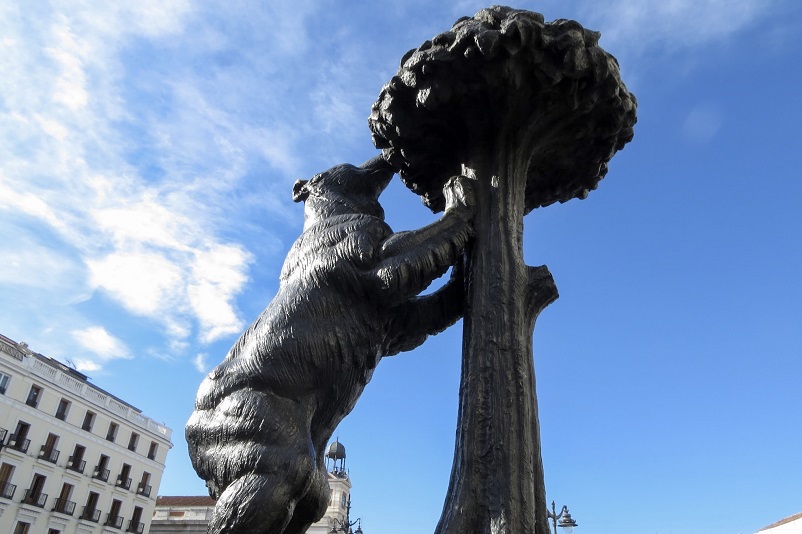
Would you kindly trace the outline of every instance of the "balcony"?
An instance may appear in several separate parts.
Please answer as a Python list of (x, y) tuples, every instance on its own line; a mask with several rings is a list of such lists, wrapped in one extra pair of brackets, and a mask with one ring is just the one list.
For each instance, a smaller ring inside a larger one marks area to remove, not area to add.
[(54, 512), (72, 516), (76, 507), (76, 503), (68, 500), (59, 498), (60, 499), (56, 499), (54, 507), (52, 511)]
[(25, 404), (34, 408), (38, 407), (38, 396), (29, 395), (29, 396), (26, 400)]
[(8, 483), (0, 483), (0, 498), (12, 499), (16, 489), (16, 485)]
[(25, 436), (20, 436), (17, 434), (12, 434), (9, 439), (7, 447), (10, 449), (18, 451), (26, 454), (30, 444), (30, 440), (25, 438)]
[(140, 534), (144, 533), (144, 523), (140, 522), (136, 522), (132, 520), (133, 521), (129, 521), (129, 525), (125, 532)]
[(101, 466), (96, 466), (93, 473), (92, 478), (100, 480), (107, 483), (110, 473), (110, 469), (101, 468)]
[(138, 484), (136, 493), (143, 496), (148, 497), (150, 497), (151, 491), (151, 486), (146, 484)]
[(104, 526), (113, 527), (111, 528), (121, 529), (124, 521), (123, 517), (119, 515), (114, 516), (108, 513)]
[(55, 464), (57, 462), (60, 452), (60, 451), (53, 448), (48, 448), (44, 445), (40, 448), (39, 459)]
[(70, 456), (68, 460), (66, 468), (79, 473), (83, 473), (86, 465), (86, 461), (82, 460), (82, 458), (77, 458), (74, 456)]
[(66, 410), (60, 410), (56, 412), (55, 417), (60, 420), (65, 421), (66, 419), (67, 414)]
[(89, 509), (86, 507), (84, 507), (79, 519), (90, 521), (95, 523), (99, 522), (101, 511), (93, 508)]
[(21, 502), (24, 504), (32, 505), (40, 508), (44, 508), (48, 495), (40, 492), (33, 492), (32, 489), (27, 489)]
[(130, 488), (132, 480), (131, 478), (124, 478), (124, 476), (120, 474), (117, 478), (115, 485), (117, 487), (124, 488), (122, 489), (130, 490)]

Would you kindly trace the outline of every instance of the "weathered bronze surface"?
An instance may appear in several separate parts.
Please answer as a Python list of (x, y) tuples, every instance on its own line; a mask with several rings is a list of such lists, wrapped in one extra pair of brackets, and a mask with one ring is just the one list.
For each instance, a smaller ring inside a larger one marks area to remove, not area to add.
[(377, 198), (393, 176), (392, 168), (379, 156), (358, 167), (343, 164), (294, 185), (294, 200), (305, 202), (305, 230), (292, 247), (283, 266), (278, 294), (235, 344), (221, 364), (202, 382), (186, 434), (193, 465), (217, 501), (208, 532), (254, 534), (302, 533), (324, 514), (330, 497), (324, 461), (325, 448), (339, 422), (350, 412), (382, 356), (414, 349), (428, 337), (455, 323), (462, 315), (463, 297), (461, 269), (443, 288), (425, 297), (416, 296), (459, 259), (471, 234), (473, 211), (472, 181), (458, 177), (445, 184), (446, 211), (438, 221), (417, 231), (392, 233)]
[(443, 209), (442, 185), (452, 174), (468, 174), (475, 182), (476, 196), (475, 237), (465, 256), (465, 309), (462, 370), (456, 446), (449, 489), (437, 534), (493, 533), (548, 534), (548, 526), (532, 353), (532, 333), (537, 315), (559, 295), (548, 268), (526, 266), (523, 260), (523, 216), (535, 208), (586, 196), (606, 174), (608, 160), (632, 138), (637, 103), (621, 81), (616, 60), (597, 45), (600, 35), (566, 19), (546, 23), (540, 14), (496, 6), (457, 21), (452, 28), (404, 55), (399, 71), (382, 90), (369, 121), (375, 143), (405, 182), (434, 212)]
[[(448, 493), (436, 534), (548, 534), (532, 351), (532, 333), (537, 316), (558, 294), (548, 268), (527, 266), (523, 260), (523, 216), (535, 208), (586, 196), (607, 173), (607, 162), (632, 138), (637, 103), (621, 81), (616, 60), (596, 45), (600, 35), (566, 19), (545, 23), (540, 14), (496, 6), (459, 20), (452, 28), (403, 56), (400, 70), (382, 90), (368, 121), (381, 155), (358, 167), (343, 164), (295, 185), (294, 199), (305, 203), (305, 228), (285, 260), (278, 294), (202, 384), (186, 433), (193, 464), (217, 502), (209, 533), (299, 534), (324, 514), (329, 494), (323, 462), (325, 447), (338, 423), (353, 407), (381, 357), (412, 349), (464, 316), (462, 380), (454, 461)], [(395, 172), (434, 212), (445, 211), (438, 221), (420, 230), (394, 234), (384, 221), (378, 197)], [(426, 297), (417, 295), (453, 265), (451, 280), (441, 289)]]

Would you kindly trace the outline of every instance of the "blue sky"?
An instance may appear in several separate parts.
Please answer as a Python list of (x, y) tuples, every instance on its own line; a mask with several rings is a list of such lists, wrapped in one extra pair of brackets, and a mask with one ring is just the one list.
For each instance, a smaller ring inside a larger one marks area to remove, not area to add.
[[(273, 296), (284, 254), (302, 228), (302, 208), (291, 201), (291, 183), (341, 162), (359, 163), (375, 154), (366, 121), (371, 105), (405, 52), (487, 5), (473, 1), (400, 0), (393, 2), (315, 0), (233, 1), (140, 0), (136, 2), (33, 2), (11, 0), (0, 8), (0, 332), (48, 356), (72, 362), (96, 382), (175, 430), (160, 495), (203, 494), (186, 455), (183, 431), (200, 380)], [(802, 293), (802, 190), (798, 160), (802, 145), (802, 9), (796, 0), (611, 0), (606, 2), (545, 0), (514, 5), (543, 13), (547, 19), (571, 18), (602, 33), (601, 45), (620, 59), (624, 80), (640, 101), (635, 140), (613, 159), (609, 175), (588, 198), (533, 211), (525, 221), (527, 263), (549, 265), (562, 295), (538, 319), (534, 345), (548, 499), (569, 506), (583, 533), (749, 533), (802, 509), (802, 329), (800, 325)], [(353, 505), (366, 533), (433, 532), (443, 504), (453, 453), (459, 379), (460, 325), (413, 351), (383, 361), (353, 413), (339, 426), (354, 484)], [(397, 179), (381, 198), (394, 229), (418, 228), (434, 218)]]

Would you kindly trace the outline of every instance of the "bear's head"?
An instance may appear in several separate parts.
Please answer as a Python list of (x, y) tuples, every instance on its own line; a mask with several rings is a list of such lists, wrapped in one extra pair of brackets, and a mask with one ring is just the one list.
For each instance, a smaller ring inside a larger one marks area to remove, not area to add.
[(388, 185), (394, 173), (389, 164), (378, 155), (359, 166), (348, 164), (338, 165), (307, 180), (297, 180), (293, 188), (293, 201), (298, 202), (303, 201), (305, 205), (305, 228), (320, 220), (333, 216), (351, 214), (364, 214), (383, 219), (384, 211), (377, 199)]

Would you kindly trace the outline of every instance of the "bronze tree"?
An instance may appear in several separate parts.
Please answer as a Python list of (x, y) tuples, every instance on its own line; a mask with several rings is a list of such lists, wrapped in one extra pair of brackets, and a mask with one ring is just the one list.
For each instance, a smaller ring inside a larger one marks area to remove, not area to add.
[(382, 89), (369, 120), (375, 144), (405, 182), (435, 212), (444, 210), (443, 185), (452, 175), (464, 174), (475, 180), (476, 207), (474, 244), (465, 252), (465, 306), (462, 371), (455, 455), (447, 497), (437, 534), (548, 534), (532, 351), (532, 333), (537, 315), (559, 295), (547, 267), (529, 267), (523, 261), (523, 216), (535, 208), (586, 196), (606, 174), (608, 160), (632, 138), (637, 104), (620, 79), (617, 61), (598, 46), (599, 35), (568, 19), (545, 23), (542, 14), (496, 6), (457, 21), (452, 28), (404, 55), (398, 73)]

